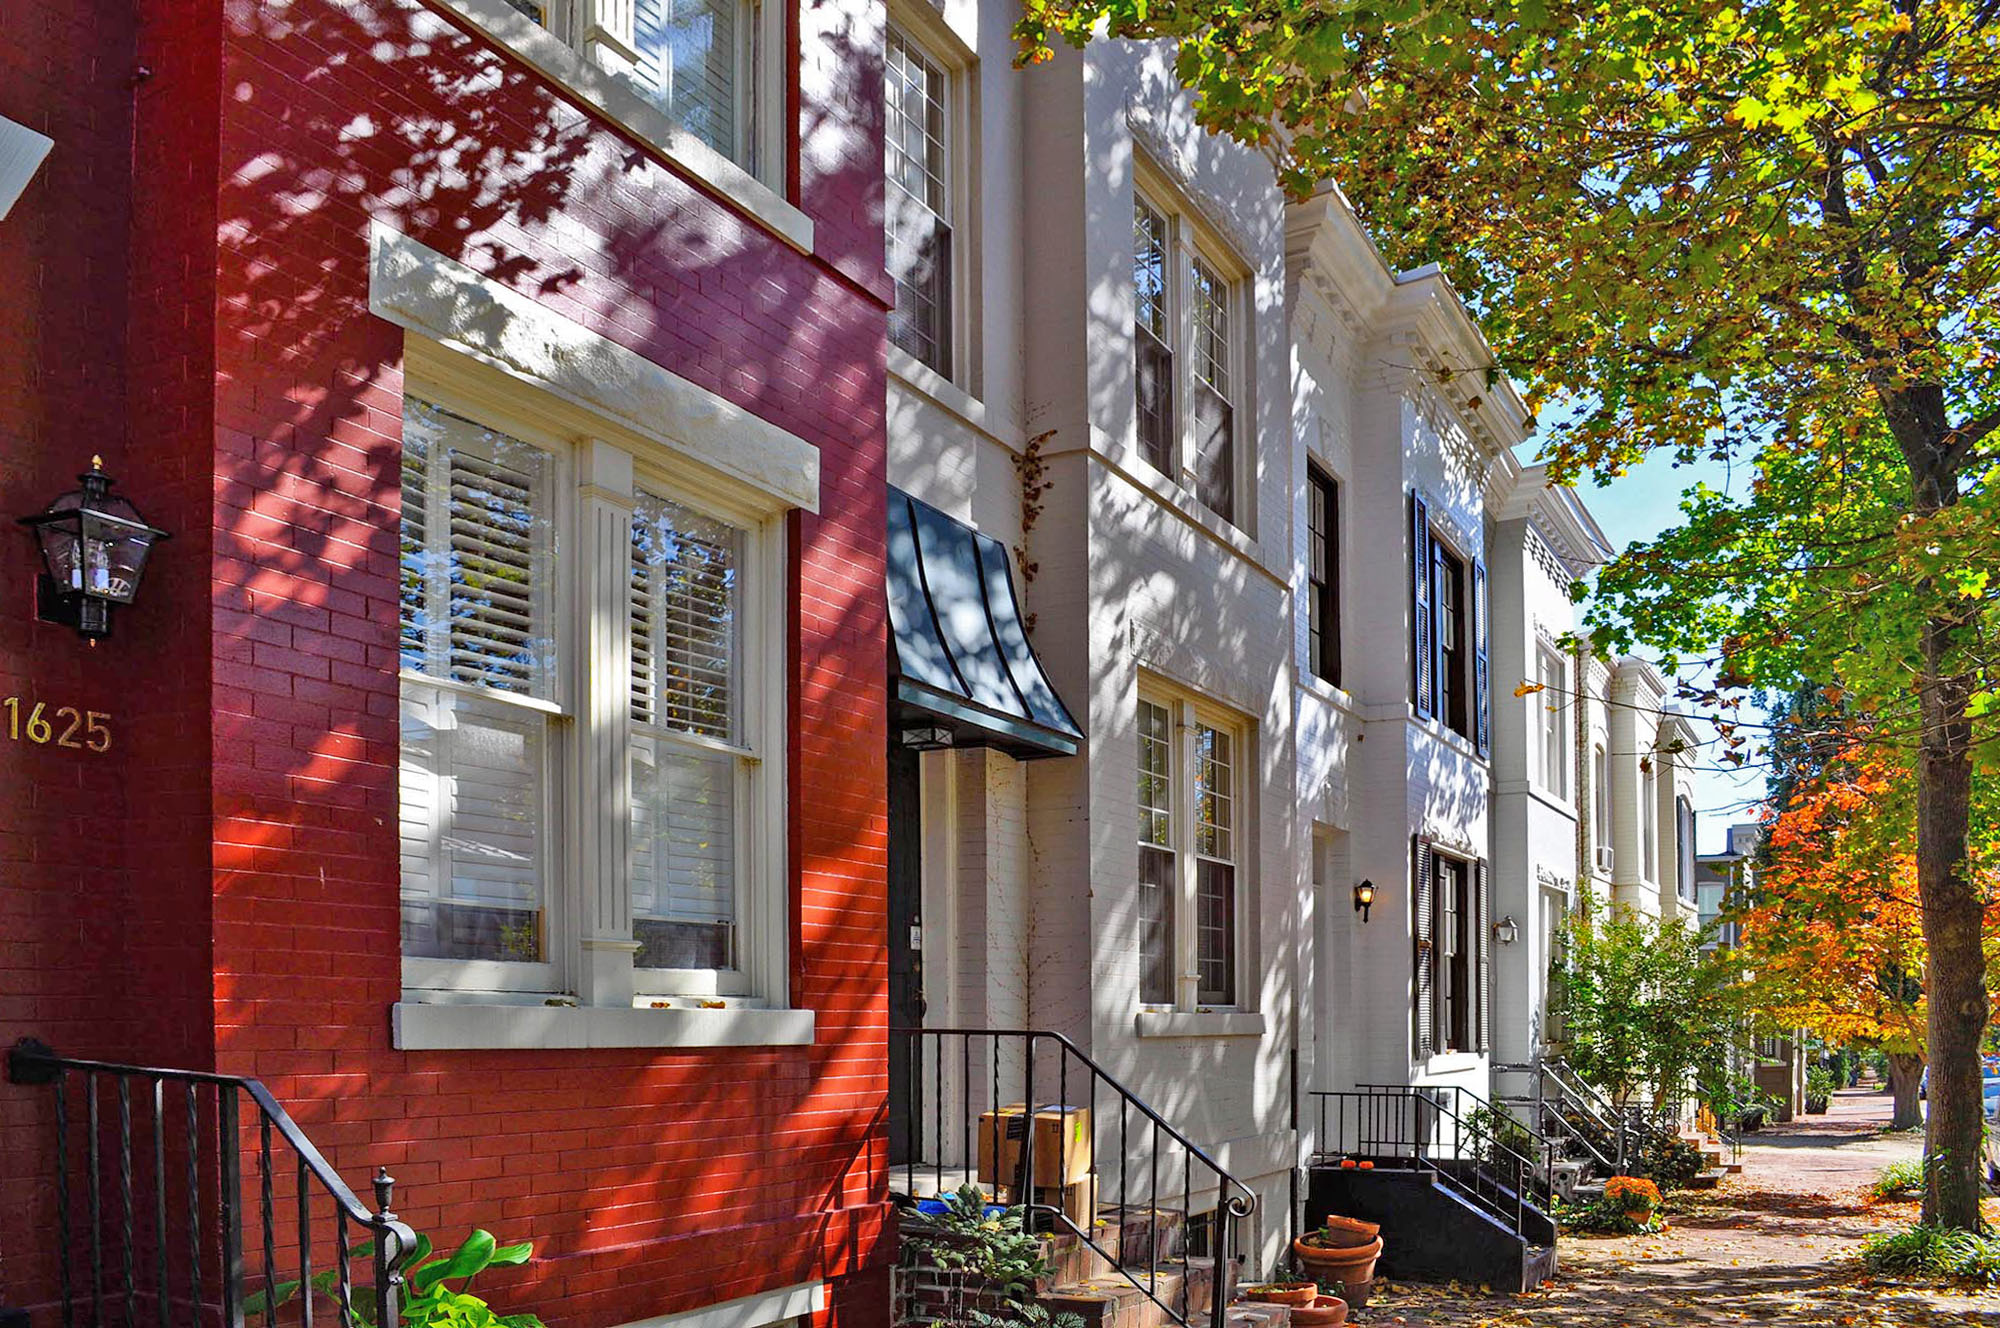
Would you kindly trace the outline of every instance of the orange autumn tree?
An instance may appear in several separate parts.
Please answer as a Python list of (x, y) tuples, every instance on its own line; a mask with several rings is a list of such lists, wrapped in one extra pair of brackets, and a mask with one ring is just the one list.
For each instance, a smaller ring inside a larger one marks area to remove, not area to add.
[[(1915, 850), (1916, 779), (1894, 752), (1856, 740), (1838, 750), (1811, 778), (1786, 790), (1770, 827), (1766, 859), (1753, 898), (1734, 901), (1745, 969), (1753, 974), (1753, 1007), (1781, 1026), (1808, 1028), (1835, 1045), (1869, 1046), (1888, 1056), (1894, 1100), (1894, 1127), (1912, 1127), (1922, 1124), (1919, 1087), (1926, 1056), (1925, 948)], [(1984, 879), (1986, 899), (1997, 901), (1995, 859), (1975, 845), (1973, 872)], [(1989, 968), (2000, 951), (2000, 901), (1988, 905), (1986, 926)]]

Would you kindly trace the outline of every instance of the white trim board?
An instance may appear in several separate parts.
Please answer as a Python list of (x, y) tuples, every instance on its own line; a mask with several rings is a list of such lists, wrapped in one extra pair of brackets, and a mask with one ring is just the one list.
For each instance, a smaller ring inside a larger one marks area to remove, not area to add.
[(705, 1308), (630, 1322), (618, 1328), (765, 1328), (785, 1320), (820, 1312), (825, 1306), (825, 1283), (816, 1281), (752, 1295)]
[(810, 1046), (815, 1038), (815, 1016), (812, 1010), (746, 1008), (706, 1009), (640, 1009), (488, 1003), (433, 1003), (405, 1000), (392, 1006), (392, 1045), (399, 1050), (438, 1050), (461, 1049), (531, 1050), (618, 1047), (656, 1048)]
[(373, 314), (534, 385), (794, 507), (819, 511), (819, 452), (813, 444), (422, 243), (376, 221), (371, 224), (369, 308)]

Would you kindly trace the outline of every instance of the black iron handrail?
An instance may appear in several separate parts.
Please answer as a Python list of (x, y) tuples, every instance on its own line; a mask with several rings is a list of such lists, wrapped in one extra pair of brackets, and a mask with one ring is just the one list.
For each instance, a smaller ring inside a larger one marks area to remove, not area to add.
[[(1535, 1200), (1545, 1204), (1553, 1197), (1553, 1167), (1557, 1151), (1554, 1144), (1540, 1128), (1523, 1123), (1517, 1116), (1468, 1088), (1453, 1084), (1413, 1085), (1357, 1083), (1357, 1091), (1394, 1094), (1417, 1091), (1443, 1106), (1449, 1102), (1443, 1113), (1457, 1127), (1471, 1133), (1493, 1161), (1503, 1153), (1524, 1184), (1533, 1183)], [(1479, 1123), (1483, 1120), (1513, 1122), (1530, 1138), (1535, 1157), (1502, 1140), (1499, 1129)]]
[[(960, 1159), (969, 1167), (975, 1159), (975, 1100), (995, 1110), (1003, 1106), (1003, 1082), (1017, 1074), (1025, 1112), (1020, 1154), (1010, 1182), (1030, 1228), (1064, 1229), (1078, 1237), (1177, 1324), (1188, 1325), (1194, 1312), (1190, 1278), (1183, 1277), (1181, 1307), (1160, 1296), (1159, 1201), (1163, 1142), (1178, 1147), (1182, 1172), (1180, 1194), (1183, 1224), (1192, 1217), (1195, 1197), (1205, 1198), (1212, 1184), (1216, 1200), (1208, 1248), (1214, 1268), (1207, 1313), (1212, 1328), (1224, 1325), (1237, 1224), (1256, 1210), (1256, 1193), (1063, 1035), (1046, 1029), (895, 1028), (889, 1036), (904, 1039), (907, 1048), (906, 1113), (910, 1134), (904, 1166), (906, 1192), (914, 1196), (920, 1171), (932, 1171), (935, 1189), (941, 1194), (947, 1172), (945, 1116), (947, 1098), (955, 1095)], [(1145, 1270), (1127, 1266), (1126, 1250), (1105, 1250), (1089, 1220), (1079, 1225), (1063, 1207), (1060, 1182), (1070, 1176), (1072, 1156), (1069, 1130), (1059, 1132), (1056, 1203), (1045, 1202), (1035, 1181), (1034, 1112), (1051, 1105), (1090, 1110), (1091, 1148), (1085, 1183), (1091, 1219), (1102, 1201), (1099, 1139), (1111, 1133), (1098, 1110), (1100, 1091), (1118, 1104), (1118, 1204), (1126, 1214), (1141, 1196), (1148, 1215)], [(919, 1089), (925, 1065), (934, 1066), (929, 1092), (932, 1160), (921, 1164)], [(1134, 1184), (1133, 1117), (1139, 1121), (1145, 1184)], [(948, 1093), (948, 1043), (956, 1043), (957, 1093)], [(1003, 1049), (1011, 1047), (1021, 1063), (1009, 1074), (1002, 1073)], [(975, 1080), (973, 1046), (981, 1038), (989, 1043)], [(997, 1170), (1003, 1153), (997, 1131), (991, 1154)], [(1198, 1190), (1191, 1179), (1197, 1167), (1206, 1173)], [(1054, 1104), (1044, 1100), (1050, 1086), (1057, 1092)], [(1174, 1198), (1170, 1177), (1163, 1197)], [(923, 1055), (927, 1042), (935, 1054)]]
[(1380, 1086), (1341, 1091), (1315, 1090), (1317, 1124), (1315, 1162), (1323, 1165), (1336, 1161), (1402, 1164), (1433, 1176), (1437, 1183), (1509, 1225), (1516, 1235), (1529, 1239), (1529, 1215), (1546, 1216), (1529, 1201), (1528, 1188), (1533, 1183), (1545, 1196), (1552, 1188), (1552, 1158), (1534, 1161), (1499, 1139), (1494, 1131), (1456, 1109), (1452, 1086)]
[[(1616, 1120), (1606, 1121), (1584, 1100), (1571, 1094), (1551, 1070), (1548, 1062), (1537, 1061), (1523, 1064), (1495, 1064), (1492, 1071), (1496, 1079), (1504, 1075), (1527, 1075), (1532, 1088), (1532, 1110), (1545, 1138), (1551, 1129), (1579, 1149), (1606, 1174), (1615, 1174), (1623, 1168), (1621, 1141), (1623, 1133)], [(1608, 1150), (1591, 1130), (1583, 1129), (1563, 1107), (1569, 1106), (1586, 1116), (1609, 1144)], [(1552, 1083), (1557, 1087), (1554, 1102), (1549, 1098), (1548, 1087)]]
[[(76, 1243), (71, 1198), (70, 1077), (82, 1077), (86, 1132), (81, 1160), (88, 1176), (91, 1323), (105, 1322), (106, 1166), (100, 1080), (114, 1084), (117, 1107), (116, 1175), (124, 1317), (128, 1327), (140, 1322), (139, 1301), (152, 1300), (160, 1328), (207, 1317), (204, 1248), (217, 1254), (215, 1309), (224, 1328), (243, 1328), (250, 1314), (261, 1314), (268, 1328), (277, 1323), (279, 1307), (296, 1288), (301, 1328), (314, 1325), (313, 1287), (332, 1299), (340, 1328), (372, 1323), (379, 1328), (396, 1326), (403, 1264), (416, 1244), (415, 1233), (391, 1211), (394, 1180), (382, 1168), (373, 1180), (377, 1209), (367, 1209), (267, 1088), (257, 1079), (211, 1072), (139, 1066), (59, 1056), (37, 1040), (23, 1038), (7, 1054), (7, 1080), (15, 1085), (53, 1087), (62, 1324), (75, 1328), (78, 1293), (72, 1251)], [(248, 1287), (245, 1265), (243, 1097), (255, 1108), (261, 1286)], [(296, 1161), (296, 1209), (289, 1235), (296, 1242), (297, 1262), (279, 1282), (279, 1224), (274, 1205), (274, 1140), (290, 1148)], [(142, 1231), (135, 1194), (134, 1086), (150, 1099), (150, 1150), (151, 1210)], [(333, 1267), (314, 1275), (313, 1185), (334, 1210)], [(366, 1300), (357, 1300), (352, 1264), (358, 1254), (372, 1260), (373, 1284)], [(185, 1239), (180, 1295), (171, 1276), (176, 1234)], [(143, 1286), (138, 1266), (142, 1253), (151, 1255), (151, 1286)], [(169, 1176), (168, 1149), (184, 1155), (176, 1178)], [(177, 1180), (183, 1204), (170, 1217), (169, 1201)], [(358, 1251), (350, 1228), (359, 1228), (370, 1250)], [(203, 1089), (208, 1089), (210, 1125), (202, 1124)], [(168, 1119), (178, 1111), (180, 1130), (169, 1131)], [(213, 1141), (213, 1156), (204, 1158), (204, 1144)], [(182, 1088), (170, 1098), (168, 1084)]]

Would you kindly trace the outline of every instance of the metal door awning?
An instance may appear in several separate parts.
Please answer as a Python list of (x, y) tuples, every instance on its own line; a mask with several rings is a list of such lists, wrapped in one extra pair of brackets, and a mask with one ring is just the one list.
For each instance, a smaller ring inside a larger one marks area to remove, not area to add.
[(891, 486), (888, 504), (888, 599), (892, 634), (891, 675), (904, 716), (948, 728), (958, 746), (995, 745), (1023, 758), (1075, 754), (1084, 735), (1052, 687), (1026, 636), (1005, 545)]

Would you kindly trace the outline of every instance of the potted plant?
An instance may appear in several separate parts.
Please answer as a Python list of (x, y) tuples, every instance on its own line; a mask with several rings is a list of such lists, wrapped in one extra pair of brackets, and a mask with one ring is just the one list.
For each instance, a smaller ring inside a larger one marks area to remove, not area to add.
[(1333, 1328), (1346, 1323), (1349, 1309), (1347, 1301), (1337, 1296), (1318, 1295), (1308, 1304), (1292, 1307), (1290, 1322), (1299, 1328)]
[(1272, 1282), (1250, 1286), (1243, 1289), (1242, 1294), (1245, 1299), (1262, 1303), (1279, 1304), (1298, 1307), (1310, 1305), (1319, 1295), (1319, 1288), (1315, 1282), (1298, 1280)]
[[(1356, 1307), (1365, 1307), (1375, 1266), (1383, 1247), (1378, 1225), (1349, 1219), (1329, 1217), (1326, 1224), (1298, 1237), (1293, 1244), (1294, 1257), (1305, 1275), (1321, 1285), (1339, 1282), (1345, 1299)], [(1350, 1244), (1363, 1228), (1375, 1233), (1362, 1244)]]
[(1637, 1177), (1615, 1176), (1605, 1182), (1604, 1197), (1606, 1204), (1638, 1227), (1649, 1229), (1662, 1200), (1661, 1192), (1652, 1181)]

